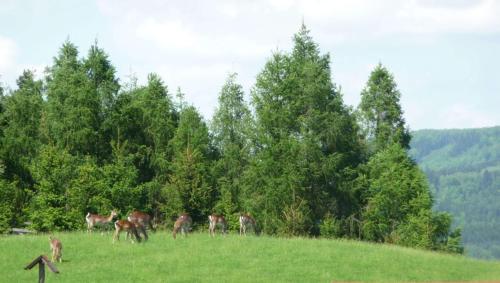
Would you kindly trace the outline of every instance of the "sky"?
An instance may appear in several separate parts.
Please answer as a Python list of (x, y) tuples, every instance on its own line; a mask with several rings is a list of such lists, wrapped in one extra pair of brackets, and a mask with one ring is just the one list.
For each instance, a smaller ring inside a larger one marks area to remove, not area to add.
[(90, 46), (95, 42), (108, 53), (122, 83), (129, 81), (131, 76), (139, 77), (139, 83), (144, 83), (148, 73), (154, 72), (161, 76), (173, 95), (179, 86), (189, 102), (196, 106), (208, 121), (217, 107), (219, 92), (229, 73), (236, 72), (248, 99), (256, 77), (274, 51), (291, 51), (293, 36), (304, 22), (319, 45), (320, 51), (331, 55), (332, 80), (341, 88), (345, 104), (355, 107), (359, 104), (361, 92), (372, 70), (380, 62), (393, 73), (400, 90), (405, 119), (411, 130), (426, 129), (486, 127), (500, 125), (500, 13), (500, 1), (490, 0), (277, 0), (232, 1), (144, 0), (89, 0), (83, 1), (0, 0), (0, 83), (15, 90), (15, 81), (24, 69), (32, 69), (41, 78), (45, 67), (51, 65), (62, 43), (68, 39), (78, 46), (81, 58), (86, 55)]

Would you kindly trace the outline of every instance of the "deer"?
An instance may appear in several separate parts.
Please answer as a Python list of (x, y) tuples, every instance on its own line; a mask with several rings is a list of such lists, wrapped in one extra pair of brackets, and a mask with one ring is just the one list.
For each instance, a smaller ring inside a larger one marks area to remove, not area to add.
[(155, 229), (152, 223), (152, 218), (149, 214), (136, 210), (134, 210), (129, 214), (127, 218), (128, 220), (129, 221), (137, 224), (138, 223), (142, 224), (143, 227), (149, 226), (149, 228), (153, 231), (155, 231)]
[(221, 226), (222, 234), (226, 234), (227, 233), (226, 228), (227, 230), (227, 223), (223, 215), (213, 214), (208, 216), (209, 222), (209, 233), (211, 236), (215, 236), (216, 229), (217, 225), (220, 225)]
[[(115, 232), (113, 238), (113, 243), (115, 243), (115, 239), (119, 241), (119, 238), (121, 231), (126, 231), (128, 235), (129, 233), (133, 234), (139, 243), (141, 242), (141, 238), (138, 232), (137, 233), (137, 228), (135, 224), (134, 223), (127, 220), (117, 220), (114, 225), (115, 227)], [(132, 242), (134, 242), (132, 236), (131, 238)]]
[(179, 231), (180, 230), (182, 234), (186, 236), (189, 231), (191, 228), (192, 222), (192, 218), (186, 213), (182, 213), (177, 219), (174, 224), (173, 234), (173, 238), (176, 239), (176, 235)]
[(256, 228), (256, 222), (254, 218), (247, 213), (245, 214), (241, 214), (239, 218), (240, 228), (240, 235), (244, 234), (246, 237), (246, 232), (247, 228), (252, 227), (255, 233), (257, 233)]
[(113, 218), (117, 216), (116, 210), (112, 210), (109, 216), (103, 216), (96, 214), (92, 214), (89, 212), (85, 217), (87, 225), (87, 232), (89, 233), (93, 231), (94, 226), (98, 225), (103, 226), (109, 223), (113, 220)]
[(62, 262), (62, 244), (60, 240), (51, 236), (49, 236), (49, 239), (50, 247), (52, 251), (52, 261), (55, 262), (57, 261)]

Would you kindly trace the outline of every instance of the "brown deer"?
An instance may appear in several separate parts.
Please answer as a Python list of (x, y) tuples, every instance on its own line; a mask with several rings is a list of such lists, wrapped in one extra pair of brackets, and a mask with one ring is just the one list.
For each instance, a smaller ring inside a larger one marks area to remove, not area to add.
[(52, 251), (52, 261), (55, 262), (57, 261), (62, 262), (62, 245), (61, 241), (56, 238), (54, 238), (51, 236), (49, 236), (49, 239), (50, 247)]
[(244, 234), (245, 236), (247, 228), (252, 227), (255, 233), (257, 234), (256, 227), (256, 222), (254, 218), (248, 214), (243, 214), (239, 216), (240, 230), (240, 235)]
[[(145, 241), (149, 240), (148, 239), (148, 237), (145, 225), (141, 222), (128, 221), (134, 224), (139, 235), (142, 234), (144, 238)], [(127, 230), (126, 237), (127, 241), (131, 236), (131, 230)]]
[(149, 226), (149, 228), (153, 231), (155, 231), (155, 229), (152, 223), (152, 217), (148, 214), (137, 210), (133, 210), (128, 216), (128, 221), (133, 222), (137, 224), (138, 223), (142, 224), (143, 227)]
[(215, 231), (218, 224), (221, 228), (223, 234), (226, 234), (227, 224), (227, 223), (223, 215), (213, 214), (208, 216), (209, 222), (209, 232), (211, 236), (215, 236)]
[(87, 225), (87, 232), (92, 232), (95, 226), (99, 225), (100, 226), (104, 226), (111, 222), (112, 222), (113, 218), (117, 216), (116, 210), (112, 210), (109, 216), (103, 216), (96, 214), (92, 214), (89, 212), (85, 217)]
[(192, 222), (192, 218), (186, 213), (182, 213), (177, 219), (174, 224), (173, 234), (173, 238), (176, 239), (176, 235), (179, 231), (180, 230), (182, 234), (186, 236), (189, 231), (191, 228)]
[[(114, 225), (115, 225), (115, 232), (113, 238), (113, 244), (117, 239), (119, 242), (119, 238), (121, 231), (126, 231), (128, 235), (129, 233), (133, 234), (139, 243), (141, 242), (141, 238), (137, 231), (137, 227), (134, 223), (127, 220), (117, 220)], [(132, 242), (134, 242), (132, 237), (131, 236)]]

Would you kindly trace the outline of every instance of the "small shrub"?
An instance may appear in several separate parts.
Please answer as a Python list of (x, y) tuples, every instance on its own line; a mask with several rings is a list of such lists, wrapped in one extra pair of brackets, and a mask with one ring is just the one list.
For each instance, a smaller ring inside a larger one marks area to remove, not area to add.
[(320, 225), (320, 234), (322, 237), (329, 238), (338, 238), (341, 234), (341, 228), (340, 221), (336, 220), (331, 214), (327, 214), (325, 218)]

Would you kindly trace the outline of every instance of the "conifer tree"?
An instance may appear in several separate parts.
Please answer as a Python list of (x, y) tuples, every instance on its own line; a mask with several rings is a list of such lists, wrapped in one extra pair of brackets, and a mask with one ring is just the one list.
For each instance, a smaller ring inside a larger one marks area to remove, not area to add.
[(211, 211), (213, 205), (214, 197), (213, 183), (211, 178), (210, 171), (211, 164), (210, 162), (211, 150), (208, 129), (205, 123), (197, 111), (193, 106), (189, 106), (181, 110), (179, 124), (171, 144), (174, 156), (170, 169), (171, 173), (168, 182), (164, 188), (163, 194), (167, 201), (164, 211), (167, 217), (170, 218), (177, 216), (180, 212), (188, 212), (195, 222), (204, 222)]
[(33, 187), (33, 179), (29, 169), (30, 163), (36, 156), (41, 143), (39, 130), (41, 121), (43, 104), (42, 95), (43, 87), (41, 81), (34, 79), (34, 74), (30, 71), (24, 71), (17, 81), (18, 89), (12, 92), (10, 96), (6, 97), (4, 103), (4, 110), (1, 116), (3, 127), (3, 136), (1, 140), (1, 145), (0, 154), (5, 166), (3, 173), (3, 177), (7, 179), (11, 186), (13, 198), (9, 200), (12, 207), (12, 220), (16, 223), (24, 222), (23, 219), (24, 215), (23, 210), (29, 202), (30, 198), (30, 193)]
[(376, 152), (393, 143), (397, 143), (404, 148), (408, 150), (411, 137), (408, 128), (406, 127), (400, 103), (400, 94), (393, 76), (384, 66), (378, 64), (371, 74), (365, 87), (361, 93), (361, 101), (358, 109), (363, 131), (367, 139), (369, 147), (371, 152)]
[(94, 156), (98, 153), (99, 130), (99, 119), (101, 111), (101, 102), (86, 73), (81, 61), (78, 57), (78, 51), (75, 45), (68, 41), (66, 41), (61, 48), (58, 55), (54, 60), (54, 64), (50, 69), (49, 75), (47, 79), (47, 103), (46, 118), (48, 138), (49, 142), (69, 151), (72, 154), (81, 155), (85, 155), (89, 154)]
[(96, 153), (97, 160), (105, 160), (110, 158), (111, 152), (111, 141), (113, 138), (113, 133), (114, 125), (111, 119), (112, 113), (120, 87), (118, 80), (115, 75), (116, 71), (104, 50), (98, 47), (97, 40), (90, 48), (86, 57), (83, 61), (83, 67), (87, 75), (90, 84), (89, 91), (94, 92), (100, 105), (99, 112), (94, 112), (97, 114), (98, 134), (98, 147)]
[(318, 46), (312, 39), (304, 24), (294, 38), (294, 47), (291, 54), (275, 53), (258, 76), (252, 96), (256, 114), (256, 154), (247, 173), (247, 199), (259, 201), (248, 202), (249, 208), (260, 213), (264, 221), (264, 230), (271, 233), (299, 234), (318, 233), (317, 221), (328, 213), (339, 216), (350, 214), (348, 200), (351, 192), (341, 185), (347, 177), (342, 173), (346, 168), (358, 165), (360, 148), (356, 134), (357, 128), (355, 121), (348, 108), (343, 104), (341, 94), (331, 81), (330, 60), (329, 55), (320, 55)]
[(250, 138), (252, 123), (251, 114), (244, 100), (244, 94), (241, 86), (236, 81), (236, 74), (234, 73), (229, 75), (219, 95), (219, 105), (215, 112), (211, 126), (212, 130), (215, 147), (220, 155), (215, 167), (215, 175), (219, 192), (218, 201), (215, 210), (220, 213), (224, 213), (231, 226), (235, 228), (239, 225), (238, 220), (237, 213), (242, 211), (239, 198), (241, 191), (241, 177), (248, 163), (250, 155)]
[(388, 242), (414, 247), (461, 252), (461, 247), (456, 243), (460, 241), (460, 231), (450, 232), (451, 219), (449, 215), (442, 213), (436, 213), (432, 211), (432, 199), (426, 177), (411, 158), (409, 158), (405, 149), (395, 143), (376, 153), (370, 160), (368, 164), (369, 177), (368, 181), (369, 187), (366, 193), (367, 204), (362, 214), (363, 222), (363, 234), (366, 240)]

